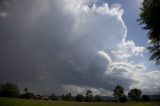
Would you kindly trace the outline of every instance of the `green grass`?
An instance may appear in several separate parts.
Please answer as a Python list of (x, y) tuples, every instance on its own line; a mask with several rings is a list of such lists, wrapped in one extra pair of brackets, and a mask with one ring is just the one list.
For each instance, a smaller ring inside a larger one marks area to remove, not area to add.
[(158, 103), (151, 102), (141, 103), (110, 103), (106, 102), (100, 103), (87, 103), (83, 102), (85, 103), (77, 102), (71, 102), (55, 101), (47, 101), (33, 100), (17, 99), (4, 98), (0, 98), (0, 106), (158, 106)]

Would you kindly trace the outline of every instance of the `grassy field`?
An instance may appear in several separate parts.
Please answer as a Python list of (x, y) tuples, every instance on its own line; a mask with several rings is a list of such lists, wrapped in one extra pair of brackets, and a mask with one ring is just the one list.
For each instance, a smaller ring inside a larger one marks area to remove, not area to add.
[(151, 102), (143, 103), (105, 103), (107, 102), (101, 103), (87, 103), (71, 102), (55, 101), (47, 101), (33, 100), (17, 99), (4, 98), (0, 98), (0, 106), (159, 106), (158, 103)]

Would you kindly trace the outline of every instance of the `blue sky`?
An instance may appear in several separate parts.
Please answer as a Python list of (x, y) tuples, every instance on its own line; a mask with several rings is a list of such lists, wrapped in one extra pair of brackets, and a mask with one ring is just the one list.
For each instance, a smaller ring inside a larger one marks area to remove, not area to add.
[[(119, 3), (122, 7), (124, 10), (123, 18), (125, 23), (127, 27), (127, 39), (129, 40), (133, 40), (137, 45), (142, 46), (146, 48), (150, 45), (148, 43), (147, 40), (148, 42), (147, 32), (148, 32), (147, 30), (143, 30), (142, 25), (138, 25), (140, 24), (136, 21), (139, 17), (140, 11), (141, 11), (140, 9), (142, 5), (141, 6), (142, 0), (103, 0), (106, 1), (111, 5), (115, 3)], [(149, 52), (145, 52), (147, 53), (144, 53), (144, 57), (140, 59), (138, 56), (137, 61), (143, 61), (145, 62), (146, 60), (146, 65), (147, 65), (149, 69), (158, 69), (159, 67), (155, 65), (154, 61), (149, 61), (149, 58), (151, 54)]]
[(148, 32), (146, 31), (141, 29), (141, 27), (136, 20), (139, 18), (141, 3), (142, 0), (103, 0), (106, 1), (111, 5), (115, 3), (120, 3), (123, 9), (124, 9), (124, 13), (123, 18), (128, 30), (127, 39), (131, 39), (138, 44), (138, 45), (147, 47), (148, 45), (147, 41), (148, 41), (146, 33)]

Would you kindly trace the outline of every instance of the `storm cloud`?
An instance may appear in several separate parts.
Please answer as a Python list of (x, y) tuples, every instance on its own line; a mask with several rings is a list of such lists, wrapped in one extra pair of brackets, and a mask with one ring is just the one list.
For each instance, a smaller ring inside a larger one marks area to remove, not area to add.
[[(127, 32), (127, 28), (122, 17), (124, 11), (119, 4), (114, 4), (110, 6), (105, 2), (98, 3), (100, 2), (89, 0), (86, 1), (82, 0), (29, 0), (26, 1), (16, 0), (6, 2), (7, 9), (0, 12), (0, 82), (17, 82), (22, 88), (27, 87), (37, 93), (47, 94), (52, 93), (62, 94), (72, 88), (73, 89), (91, 88), (95, 90), (95, 92), (106, 92), (106, 96), (118, 83), (124, 86), (126, 90), (135, 85), (140, 83), (141, 79), (138, 80), (134, 77), (142, 75), (141, 70), (146, 70), (145, 67), (139, 64), (132, 64), (130, 63), (126, 64), (129, 58), (135, 56), (142, 56), (145, 49), (144, 47), (139, 47), (132, 41), (126, 40)], [(78, 92), (82, 90), (72, 90)]]

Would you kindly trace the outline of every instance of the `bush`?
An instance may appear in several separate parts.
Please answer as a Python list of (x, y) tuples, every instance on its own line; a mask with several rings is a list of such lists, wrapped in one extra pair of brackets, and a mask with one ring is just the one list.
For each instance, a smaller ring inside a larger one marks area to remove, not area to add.
[(121, 96), (119, 99), (119, 102), (124, 103), (128, 101), (127, 97), (124, 95), (125, 96)]
[(34, 94), (30, 92), (25, 93), (27, 94), (23, 94), (22, 93), (21, 98), (28, 99), (33, 99), (34, 98)]
[(150, 101), (150, 97), (146, 95), (143, 95), (142, 97), (143, 101)]
[(5, 84), (1, 84), (0, 87), (0, 96), (3, 97), (19, 97), (20, 93), (18, 86), (12, 83), (7, 83)]
[(56, 95), (52, 94), (49, 96), (52, 100), (58, 100), (58, 97)]
[(76, 98), (75, 96), (75, 100), (79, 102), (83, 102), (84, 100), (84, 96), (80, 94), (77, 94)]
[(98, 95), (97, 94), (94, 98), (94, 101), (97, 102), (102, 102), (102, 98)]

